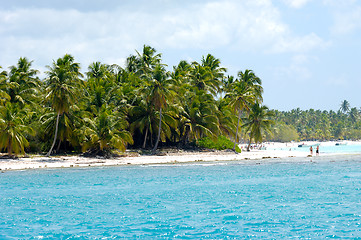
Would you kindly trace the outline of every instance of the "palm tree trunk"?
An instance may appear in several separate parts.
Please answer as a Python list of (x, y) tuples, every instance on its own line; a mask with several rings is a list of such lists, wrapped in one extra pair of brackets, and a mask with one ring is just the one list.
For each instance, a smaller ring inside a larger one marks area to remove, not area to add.
[(160, 138), (161, 130), (162, 113), (162, 108), (160, 107), (159, 113), (160, 115), (159, 124), (158, 135), (156, 143), (152, 151), (153, 155), (157, 149)]
[(250, 151), (250, 149), (252, 138), (252, 134), (250, 134), (250, 136), (249, 143), (247, 147), (247, 151)]
[(238, 120), (237, 125), (236, 134), (235, 135), (234, 142), (233, 151), (237, 151), (235, 150), (236, 146), (238, 133), (238, 131), (240, 122), (241, 114), (241, 110), (239, 110)]
[(142, 148), (145, 149), (146, 145), (146, 141), (148, 133), (148, 128), (147, 126), (144, 139)]
[(48, 157), (50, 156), (53, 149), (55, 145), (58, 132), (58, 127), (60, 114), (58, 113), (57, 115), (56, 126), (54, 139), (51, 147), (49, 151), (46, 155)]
[(11, 140), (12, 139), (8, 138), (8, 144), (7, 148), (9, 157), (11, 158), (12, 156), (12, 145)]
[(57, 147), (56, 152), (56, 153), (60, 153), (59, 152), (61, 145), (62, 141), (60, 140)]
[(181, 141), (184, 147), (187, 143), (189, 133), (189, 129), (187, 126), (184, 134), (182, 137), (182, 140)]

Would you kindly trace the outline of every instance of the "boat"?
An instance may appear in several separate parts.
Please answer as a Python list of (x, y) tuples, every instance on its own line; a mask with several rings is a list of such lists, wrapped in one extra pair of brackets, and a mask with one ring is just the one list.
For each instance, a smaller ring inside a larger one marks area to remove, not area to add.
[(311, 147), (312, 145), (312, 147), (316, 146), (316, 147), (320, 145), (320, 143), (314, 144), (303, 144), (305, 143), (298, 145), (298, 147)]
[(334, 145), (338, 146), (347, 145), (347, 142), (341, 142), (343, 143), (338, 142)]

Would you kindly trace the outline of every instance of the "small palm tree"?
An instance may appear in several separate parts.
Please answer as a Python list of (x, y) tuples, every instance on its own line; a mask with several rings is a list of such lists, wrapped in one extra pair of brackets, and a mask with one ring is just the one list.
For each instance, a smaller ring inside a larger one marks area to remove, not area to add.
[(8, 155), (11, 157), (14, 152), (16, 157), (19, 153), (25, 154), (24, 148), (30, 145), (29, 144), (24, 134), (33, 134), (33, 129), (30, 127), (24, 124), (23, 119), (24, 119), (24, 115), (17, 111), (18, 110), (9, 103), (4, 106), (0, 106), (0, 149), (2, 150), (7, 149)]
[(265, 131), (271, 132), (270, 131), (271, 125), (275, 122), (270, 118), (274, 116), (273, 112), (269, 111), (268, 107), (264, 106), (260, 106), (257, 102), (250, 108), (250, 111), (248, 117), (244, 119), (244, 122), (243, 127), (246, 127), (247, 132), (249, 132), (250, 139), (249, 140), (249, 144), (247, 148), (247, 152), (248, 150), (249, 152), (252, 139), (257, 143), (261, 143), (263, 140), (263, 135)]

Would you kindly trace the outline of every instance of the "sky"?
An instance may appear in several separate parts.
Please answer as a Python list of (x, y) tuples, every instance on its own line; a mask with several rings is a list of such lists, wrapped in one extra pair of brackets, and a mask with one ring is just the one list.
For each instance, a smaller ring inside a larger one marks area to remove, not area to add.
[(227, 75), (236, 75), (240, 71), (251, 69), (262, 79), (264, 91), (264, 104), (272, 109), (287, 110), (298, 108), (303, 109), (338, 110), (342, 101), (347, 99), (352, 107), (361, 108), (361, 0), (181, 0), (106, 0), (0, 0), (0, 65), (4, 69), (16, 64), (21, 56), (33, 61), (33, 67), (41, 71), (41, 77), (45, 77), (46, 65), (51, 65), (53, 61), (67, 53), (73, 55), (85, 73), (90, 63), (97, 61), (108, 64), (117, 64), (124, 66), (127, 57), (141, 50), (144, 44), (152, 46), (162, 55), (163, 63), (167, 64), (169, 71), (182, 60), (201, 62), (202, 57), (211, 54), (220, 60), (223, 67), (227, 68)]

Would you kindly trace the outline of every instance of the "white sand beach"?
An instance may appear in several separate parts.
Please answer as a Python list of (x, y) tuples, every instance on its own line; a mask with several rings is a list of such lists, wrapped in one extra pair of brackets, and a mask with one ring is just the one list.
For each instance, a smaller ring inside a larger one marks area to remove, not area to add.
[[(315, 144), (318, 142), (293, 142), (291, 143), (264, 143), (262, 148), (263, 150), (253, 149), (249, 152), (243, 150), (242, 153), (236, 154), (231, 151), (188, 152), (186, 151), (168, 152), (163, 150), (162, 155), (141, 155), (130, 152), (121, 157), (106, 159), (108, 158), (93, 158), (78, 156), (58, 156), (50, 157), (40, 156), (22, 157), (14, 159), (0, 159), (0, 171), (30, 169), (53, 168), (87, 167), (98, 166), (134, 165), (157, 164), (170, 164), (195, 162), (230, 161), (253, 160), (258, 160), (276, 158), (282, 159), (285, 158), (300, 158), (311, 157), (309, 151), (297, 151), (298, 145), (303, 144), (309, 145), (311, 144)], [(335, 145), (335, 142), (322, 142), (320, 146)], [(361, 144), (360, 142), (354, 142), (348, 141), (347, 144)], [(245, 145), (239, 145), (242, 147), (245, 149)], [(313, 156), (316, 156), (315, 150)]]

